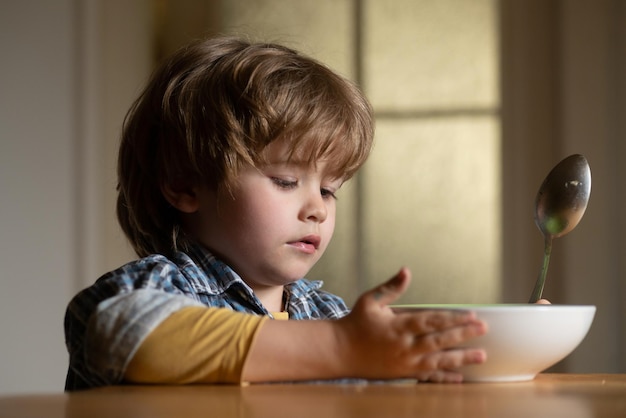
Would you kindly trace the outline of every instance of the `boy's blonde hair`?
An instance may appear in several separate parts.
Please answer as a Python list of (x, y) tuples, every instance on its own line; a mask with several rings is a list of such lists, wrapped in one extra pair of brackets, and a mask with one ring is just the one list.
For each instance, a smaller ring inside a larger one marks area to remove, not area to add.
[(155, 72), (145, 89), (126, 115), (119, 153), (117, 216), (122, 228), (140, 257), (155, 253), (170, 255), (179, 248), (185, 248), (185, 235), (180, 233), (180, 213), (167, 202), (162, 193), (163, 185), (178, 189), (202, 184), (215, 189), (230, 188), (236, 180), (238, 171), (244, 164), (263, 165), (262, 150), (275, 139), (287, 139), (292, 155), (313, 163), (322, 158), (327, 160), (333, 176), (348, 180), (365, 161), (372, 147), (374, 127), (371, 106), (355, 85), (318, 62), (284, 46), (266, 43), (251, 43), (238, 38), (224, 37), (199, 41), (178, 51)]

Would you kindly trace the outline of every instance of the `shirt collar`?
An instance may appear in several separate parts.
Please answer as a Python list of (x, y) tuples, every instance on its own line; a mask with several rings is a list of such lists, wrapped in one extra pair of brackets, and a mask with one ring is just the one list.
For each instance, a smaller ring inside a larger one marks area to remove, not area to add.
[(188, 281), (196, 292), (217, 295), (221, 294), (228, 290), (232, 285), (241, 285), (252, 293), (251, 289), (247, 285), (229, 266), (217, 258), (210, 252), (203, 247), (197, 244), (190, 244), (184, 252), (179, 252), (175, 255), (176, 260)]

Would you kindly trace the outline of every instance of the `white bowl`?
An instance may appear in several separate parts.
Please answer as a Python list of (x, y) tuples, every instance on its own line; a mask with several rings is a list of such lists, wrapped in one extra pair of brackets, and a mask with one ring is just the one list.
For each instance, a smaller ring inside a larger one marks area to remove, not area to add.
[(480, 365), (465, 366), (461, 369), (465, 382), (507, 382), (532, 380), (540, 372), (555, 364), (570, 354), (584, 339), (592, 323), (596, 310), (596, 306), (586, 305), (497, 304), (489, 305), (456, 304), (458, 305), (403, 305), (393, 306), (394, 310), (401, 311), (420, 309), (457, 309), (474, 311), (480, 319), (486, 322), (489, 330), (487, 334), (464, 343), (463, 347), (478, 347), (486, 349), (487, 361)]

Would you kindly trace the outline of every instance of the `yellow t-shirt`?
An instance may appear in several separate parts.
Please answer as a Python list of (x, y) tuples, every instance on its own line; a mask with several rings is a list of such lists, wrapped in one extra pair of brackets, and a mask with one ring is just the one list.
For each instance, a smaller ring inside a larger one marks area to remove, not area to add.
[[(254, 343), (255, 337), (262, 323), (270, 317), (241, 313), (222, 308), (196, 307), (186, 307), (172, 314), (147, 336), (129, 363), (125, 373), (125, 380), (134, 383), (167, 383), (174, 384), (197, 383), (241, 383), (241, 374), (250, 348)], [(288, 312), (272, 313), (275, 319), (289, 319)]]
[(288, 320), (289, 318), (289, 314), (290, 313), (282, 311), (284, 312), (272, 312), (272, 316), (277, 320)]

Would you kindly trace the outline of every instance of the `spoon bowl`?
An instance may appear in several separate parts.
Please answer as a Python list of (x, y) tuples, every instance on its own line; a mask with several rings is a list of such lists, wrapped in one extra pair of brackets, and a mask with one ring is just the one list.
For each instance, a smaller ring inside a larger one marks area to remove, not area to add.
[(544, 237), (544, 254), (542, 266), (529, 302), (534, 303), (541, 299), (550, 258), (553, 239), (565, 235), (575, 228), (582, 218), (588, 203), (591, 191), (591, 172), (587, 160), (581, 154), (574, 154), (564, 159), (553, 168), (540, 186), (535, 203), (535, 223)]

